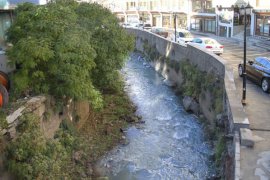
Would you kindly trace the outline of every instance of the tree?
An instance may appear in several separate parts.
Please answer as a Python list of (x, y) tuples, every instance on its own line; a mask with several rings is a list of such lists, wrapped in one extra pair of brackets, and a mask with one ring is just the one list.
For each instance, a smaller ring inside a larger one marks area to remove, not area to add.
[(77, 13), (79, 17), (79, 24), (92, 32), (93, 42), (93, 47), (97, 53), (97, 57), (94, 59), (96, 67), (92, 72), (91, 76), (100, 78), (93, 78), (95, 84), (99, 89), (104, 90), (113, 89), (117, 89), (118, 71), (123, 66), (125, 58), (129, 51), (131, 51), (134, 43), (130, 37), (126, 33), (124, 29), (119, 26), (118, 19), (114, 16), (112, 16), (110, 10), (104, 8), (100, 5), (95, 3), (91, 4), (85, 3), (81, 3), (77, 10)]
[(97, 4), (79, 3), (73, 0), (55, 0), (44, 6), (38, 6), (28, 3), (20, 4), (15, 12), (16, 18), (14, 22), (8, 31), (8, 39), (14, 46), (8, 51), (8, 55), (13, 65), (17, 64), (20, 67), (12, 78), (14, 82), (14, 94), (19, 95), (23, 93), (30, 93), (34, 94), (47, 93), (57, 97), (61, 97), (65, 96), (76, 100), (87, 99), (91, 102), (94, 107), (102, 107), (102, 96), (99, 90), (117, 89), (118, 70), (122, 68), (125, 57), (133, 47), (133, 40), (118, 24), (117, 18), (108, 10)]

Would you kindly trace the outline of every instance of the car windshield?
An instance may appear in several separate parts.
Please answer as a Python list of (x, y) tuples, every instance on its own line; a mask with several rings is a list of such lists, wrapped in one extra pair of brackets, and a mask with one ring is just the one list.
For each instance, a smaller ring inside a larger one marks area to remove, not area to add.
[(205, 42), (205, 44), (209, 44), (213, 45), (214, 44), (218, 44), (216, 40), (212, 39), (207, 39), (203, 42)]
[(189, 32), (184, 32), (184, 37), (187, 38), (192, 38), (193, 37), (191, 33)]
[(179, 32), (177, 35), (177, 37), (186, 38), (192, 38), (193, 37), (191, 33), (189, 32)]

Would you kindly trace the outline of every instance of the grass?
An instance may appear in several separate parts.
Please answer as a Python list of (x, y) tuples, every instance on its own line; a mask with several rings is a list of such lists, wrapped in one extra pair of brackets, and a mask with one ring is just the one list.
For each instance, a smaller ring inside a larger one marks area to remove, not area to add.
[(104, 96), (105, 108), (99, 112), (94, 112), (88, 120), (80, 131), (81, 137), (85, 139), (90, 146), (88, 150), (89, 156), (91, 161), (95, 161), (101, 156), (120, 142), (123, 134), (120, 132), (120, 128), (122, 129), (126, 128), (128, 124), (122, 117), (128, 115), (133, 115), (135, 110), (134, 107), (125, 93), (122, 89), (121, 91), (115, 94), (105, 94)]

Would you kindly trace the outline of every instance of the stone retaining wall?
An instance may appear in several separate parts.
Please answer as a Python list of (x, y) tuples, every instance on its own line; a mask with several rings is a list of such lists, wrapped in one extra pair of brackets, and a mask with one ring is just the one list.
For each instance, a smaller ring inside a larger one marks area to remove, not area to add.
[(59, 128), (59, 126), (63, 119), (70, 120), (68, 121), (73, 121), (77, 118), (81, 121), (78, 123), (78, 128), (80, 128), (79, 125), (87, 120), (90, 112), (90, 107), (89, 102), (85, 101), (75, 102), (70, 99), (65, 106), (60, 105), (60, 109), (55, 110), (56, 104), (55, 100), (51, 97), (39, 96), (35, 96), (37, 97), (32, 97), (28, 99), (21, 100), (22, 105), (9, 115), (6, 118), (8, 126), (6, 129), (0, 129), (0, 135), (5, 136), (3, 135), (8, 135), (10, 139), (15, 138), (17, 134), (16, 129), (17, 125), (20, 124), (20, 117), (25, 114), (30, 113), (36, 115), (40, 120), (40, 126), (41, 130), (46, 138), (53, 138), (55, 133)]

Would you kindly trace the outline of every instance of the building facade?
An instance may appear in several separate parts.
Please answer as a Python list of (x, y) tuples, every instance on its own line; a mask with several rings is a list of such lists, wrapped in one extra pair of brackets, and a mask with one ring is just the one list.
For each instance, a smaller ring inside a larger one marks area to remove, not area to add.
[(244, 11), (239, 8), (243, 5), (246, 6), (248, 2), (253, 7), (252, 11), (246, 11), (248, 30), (248, 34), (260, 36), (269, 37), (270, 33), (269, 27), (270, 21), (270, 4), (269, 0), (228, 0), (224, 1), (220, 0), (122, 0), (114, 1), (106, 0), (108, 6), (119, 18), (121, 22), (137, 23), (142, 22), (149, 23), (153, 26), (160, 27), (174, 27), (174, 18), (176, 18), (176, 27), (202, 32), (211, 33), (221, 36), (227, 37), (231, 37), (241, 33), (244, 28)]
[(216, 34), (216, 18), (215, 9), (212, 4), (212, 0), (123, 0), (121, 1), (113, 2), (113, 7), (112, 11), (118, 16), (121, 22), (132, 23), (138, 23), (142, 21), (146, 23), (150, 23), (152, 26), (161, 27), (166, 27), (170, 28), (174, 27), (174, 19), (175, 17), (176, 27), (179, 28), (193, 30), (201, 32), (207, 32)]
[(192, 0), (191, 3), (191, 9), (192, 7), (191, 16), (190, 29), (193, 30), (200, 32), (204, 32), (216, 34), (216, 21), (217, 21), (215, 12), (215, 8), (213, 8), (212, 0)]
[(260, 36), (270, 38), (270, 4), (269, 0), (257, 0), (256, 2), (256, 6), (253, 10), (252, 22), (254, 22), (253, 24), (254, 30), (252, 33), (252, 35)]

